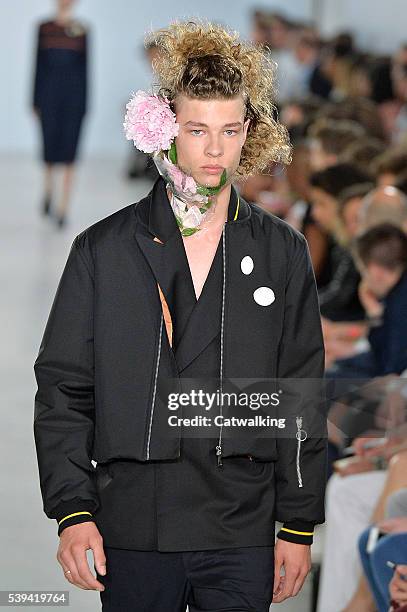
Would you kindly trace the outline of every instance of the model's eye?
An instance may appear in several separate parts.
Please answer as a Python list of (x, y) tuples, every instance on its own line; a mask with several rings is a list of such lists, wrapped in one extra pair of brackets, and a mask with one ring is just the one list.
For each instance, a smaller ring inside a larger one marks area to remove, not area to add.
[(229, 136), (231, 136), (237, 133), (237, 131), (236, 130), (228, 129), (230, 130), (225, 130), (225, 133)]
[(202, 132), (203, 134), (203, 131), (198, 129), (195, 129), (191, 130), (191, 132), (193, 135), (199, 136)]

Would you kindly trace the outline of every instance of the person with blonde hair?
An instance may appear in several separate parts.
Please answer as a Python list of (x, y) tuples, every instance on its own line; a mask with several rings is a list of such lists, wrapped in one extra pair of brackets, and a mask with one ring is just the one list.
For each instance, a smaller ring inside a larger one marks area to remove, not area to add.
[[(272, 601), (277, 603), (298, 594), (311, 567), (310, 549), (315, 524), (324, 522), (324, 494), (326, 478), (326, 415), (294, 393), (293, 406), (280, 404), (276, 380), (322, 378), (324, 366), (324, 350), (315, 279), (305, 237), (281, 219), (244, 200), (232, 183), (263, 169), (272, 160), (289, 163), (292, 155), (287, 130), (274, 116), (272, 68), (264, 52), (222, 27), (209, 23), (179, 22), (152, 34), (162, 52), (154, 66), (159, 86), (154, 92), (133, 91), (123, 125), (126, 138), (152, 157), (160, 175), (148, 195), (88, 227), (75, 237), (61, 278), (34, 367), (37, 381), (34, 427), (44, 511), (49, 518), (57, 519), (60, 541), (57, 557), (69, 582), (81, 588), (99, 590), (104, 612), (127, 610), (168, 612), (237, 610), (267, 612)], [(93, 549), (96, 579), (87, 564), (86, 549)], [(275, 521), (282, 524), (275, 542)]]

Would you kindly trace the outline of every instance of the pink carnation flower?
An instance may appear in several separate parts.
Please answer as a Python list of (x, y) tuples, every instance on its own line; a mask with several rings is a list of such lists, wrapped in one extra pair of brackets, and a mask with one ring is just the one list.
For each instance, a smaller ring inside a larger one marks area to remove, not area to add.
[(126, 107), (127, 111), (123, 125), (125, 129), (125, 135), (128, 140), (133, 140), (136, 147), (140, 150), (146, 153), (151, 153), (168, 150), (174, 138), (178, 135), (179, 129), (179, 125), (176, 121), (176, 117), (169, 105), (168, 99), (164, 97), (160, 97), (155, 94), (150, 95), (143, 91), (139, 90), (132, 96)]

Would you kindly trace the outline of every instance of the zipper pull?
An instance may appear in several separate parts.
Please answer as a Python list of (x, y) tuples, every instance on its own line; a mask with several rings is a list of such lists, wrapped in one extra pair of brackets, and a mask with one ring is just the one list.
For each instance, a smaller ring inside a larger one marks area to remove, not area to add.
[(302, 429), (303, 422), (303, 418), (297, 415), (296, 420), (297, 427), (296, 438), (298, 442), (297, 447), (296, 462), (296, 466), (298, 483), (298, 487), (301, 488), (303, 487), (303, 483), (302, 479), (300, 463), (300, 457), (301, 443), (306, 440), (307, 436), (307, 432)]
[(222, 457), (222, 449), (221, 445), (217, 445), (219, 446), (216, 446), (217, 464), (218, 468), (219, 467), (223, 466)]
[(299, 442), (301, 442), (305, 441), (307, 437), (307, 433), (306, 431), (302, 429), (303, 422), (303, 418), (299, 416), (296, 417), (297, 430), (296, 437)]

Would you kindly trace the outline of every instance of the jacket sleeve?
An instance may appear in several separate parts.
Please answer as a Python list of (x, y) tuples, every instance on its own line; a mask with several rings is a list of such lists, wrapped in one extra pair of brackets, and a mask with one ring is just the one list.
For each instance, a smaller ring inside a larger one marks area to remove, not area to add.
[(91, 253), (87, 237), (84, 231), (76, 237), (72, 244), (54, 299), (34, 366), (35, 376), (38, 388), (35, 395), (34, 433), (44, 513), (50, 518), (57, 519), (59, 535), (68, 525), (91, 520), (99, 504), (95, 481), (96, 470), (91, 462), (95, 420), (94, 393), (93, 325), (93, 302), (94, 286)]
[[(306, 379), (297, 383), (300, 388), (305, 383), (317, 388), (305, 408), (300, 401), (294, 401), (294, 413), (303, 419), (300, 426), (295, 416), (294, 433), (277, 439), (278, 459), (276, 463), (276, 520), (284, 524), (282, 528), (276, 536), (295, 543), (312, 544), (314, 524), (325, 522), (324, 504), (327, 468), (327, 437), (326, 404), (321, 394), (324, 372), (325, 354), (316, 282), (307, 242), (301, 234), (294, 242), (286, 284), (284, 323), (279, 350), (278, 379), (288, 378), (287, 385), (296, 385), (296, 379)], [(307, 433), (307, 438), (300, 443), (296, 435), (299, 428)]]

